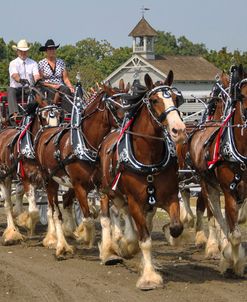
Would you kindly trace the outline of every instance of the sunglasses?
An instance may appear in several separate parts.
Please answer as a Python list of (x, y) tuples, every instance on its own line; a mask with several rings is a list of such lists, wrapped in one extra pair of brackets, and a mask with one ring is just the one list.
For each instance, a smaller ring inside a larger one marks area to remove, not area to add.
[(47, 47), (46, 51), (51, 50), (55, 50), (57, 48), (53, 47)]

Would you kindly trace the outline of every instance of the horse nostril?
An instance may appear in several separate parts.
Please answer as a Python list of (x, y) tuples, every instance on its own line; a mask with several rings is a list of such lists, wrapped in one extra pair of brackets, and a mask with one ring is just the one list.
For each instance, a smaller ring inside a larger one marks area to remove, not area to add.
[(172, 132), (175, 134), (179, 133), (177, 132), (179, 131), (174, 128), (172, 130)]

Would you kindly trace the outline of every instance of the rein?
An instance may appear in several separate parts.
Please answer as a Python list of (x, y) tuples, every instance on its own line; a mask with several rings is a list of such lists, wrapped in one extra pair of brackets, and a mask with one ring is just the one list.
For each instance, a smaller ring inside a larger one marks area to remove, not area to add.
[(131, 134), (135, 136), (147, 138), (155, 140), (164, 141), (164, 138), (152, 136), (139, 133), (128, 130), (125, 130), (125, 133)]

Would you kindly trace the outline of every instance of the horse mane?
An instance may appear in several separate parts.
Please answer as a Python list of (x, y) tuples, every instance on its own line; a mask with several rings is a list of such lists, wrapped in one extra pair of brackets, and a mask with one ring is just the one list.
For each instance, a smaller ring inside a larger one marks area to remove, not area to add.
[(34, 115), (36, 112), (36, 110), (39, 105), (39, 104), (35, 102), (36, 103), (31, 103), (27, 104), (25, 111), (25, 115)]

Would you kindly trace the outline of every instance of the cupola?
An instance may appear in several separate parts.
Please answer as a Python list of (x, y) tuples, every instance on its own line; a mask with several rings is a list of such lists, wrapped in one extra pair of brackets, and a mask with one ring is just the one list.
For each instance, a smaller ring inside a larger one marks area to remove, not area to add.
[(143, 16), (136, 26), (135, 27), (129, 34), (129, 36), (133, 37), (133, 54), (138, 54), (142, 56), (147, 59), (155, 59), (154, 50), (154, 40), (155, 38), (158, 34), (157, 33), (146, 20)]

